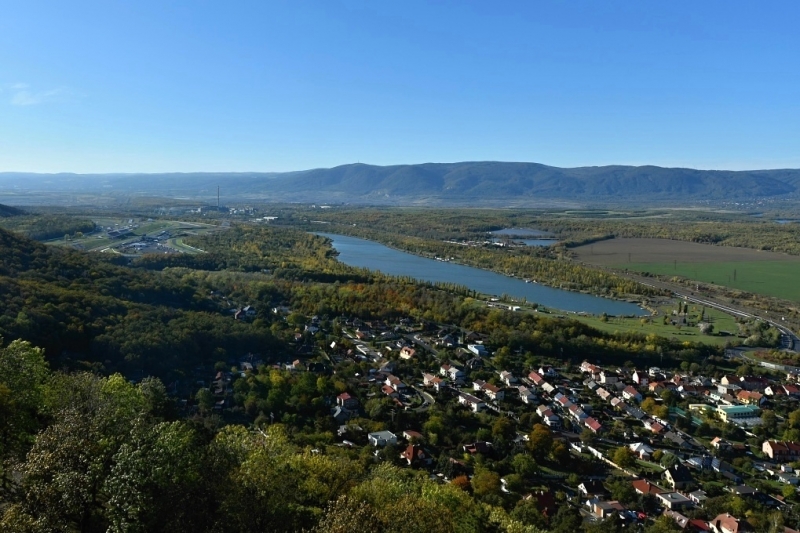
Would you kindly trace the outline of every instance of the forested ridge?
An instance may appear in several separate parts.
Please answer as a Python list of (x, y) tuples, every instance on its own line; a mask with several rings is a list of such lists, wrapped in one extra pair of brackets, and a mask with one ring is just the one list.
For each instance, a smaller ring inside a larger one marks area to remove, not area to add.
[(642, 201), (678, 204), (768, 198), (793, 198), (797, 191), (799, 170), (716, 171), (648, 166), (616, 166), (561, 168), (534, 163), (480, 161), (454, 163), (381, 166), (362, 164), (350, 164), (337, 167), (280, 173), (193, 173), (106, 175), (60, 175), (56, 181), (51, 175), (19, 173), (0, 173), (0, 182), (33, 183), (37, 191), (82, 193), (88, 194), (113, 190), (116, 194), (135, 195), (143, 193), (177, 197), (203, 197), (211, 199), (220, 183), (231, 198), (268, 198), (272, 201), (311, 202), (340, 202), (370, 204), (501, 206), (538, 206), (560, 202), (566, 205), (607, 203), (612, 204), (629, 204)]
[(96, 227), (94, 222), (86, 218), (65, 215), (49, 214), (24, 214), (24, 215), (5, 218), (0, 218), (0, 228), (15, 232), (36, 240), (42, 241), (95, 231)]

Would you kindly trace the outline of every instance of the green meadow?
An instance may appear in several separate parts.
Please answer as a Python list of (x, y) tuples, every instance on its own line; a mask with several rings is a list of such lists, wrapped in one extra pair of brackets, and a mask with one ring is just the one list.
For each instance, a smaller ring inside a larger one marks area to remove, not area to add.
[(672, 276), (678, 276), (707, 283), (711, 283), (762, 295), (800, 302), (800, 261), (749, 261), (696, 263), (677, 261), (673, 263), (627, 263), (615, 265), (616, 268)]
[[(713, 345), (723, 345), (729, 342), (737, 340), (736, 334), (738, 327), (733, 317), (715, 309), (708, 308), (704, 309), (706, 321), (714, 325), (714, 335), (702, 335), (697, 326), (675, 326), (663, 323), (663, 316), (671, 316), (672, 309), (677, 307), (677, 303), (675, 306), (664, 306), (658, 308), (659, 314), (653, 317), (645, 318), (634, 318), (608, 317), (605, 321), (599, 317), (593, 316), (569, 316), (598, 329), (609, 333), (622, 332), (633, 332), (647, 335), (651, 334), (691, 342), (700, 342)], [(693, 322), (699, 321), (699, 317), (702, 310), (699, 306), (690, 306), (689, 314)], [(720, 332), (727, 332), (734, 335), (719, 334)]]

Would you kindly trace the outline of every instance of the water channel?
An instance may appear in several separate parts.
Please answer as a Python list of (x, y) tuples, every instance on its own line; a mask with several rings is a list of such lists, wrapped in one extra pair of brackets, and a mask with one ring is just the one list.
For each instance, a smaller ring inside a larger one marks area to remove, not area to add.
[(339, 254), (338, 260), (348, 265), (382, 272), (389, 275), (407, 276), (424, 281), (454, 283), (465, 286), (486, 295), (500, 295), (505, 294), (518, 299), (524, 298), (530, 303), (535, 302), (544, 307), (571, 312), (582, 312), (598, 315), (604, 313), (615, 316), (631, 315), (642, 316), (648, 313), (635, 304), (549, 287), (535, 283), (468, 266), (425, 258), (390, 248), (377, 242), (342, 235), (317, 232), (317, 234), (332, 240), (332, 244)]

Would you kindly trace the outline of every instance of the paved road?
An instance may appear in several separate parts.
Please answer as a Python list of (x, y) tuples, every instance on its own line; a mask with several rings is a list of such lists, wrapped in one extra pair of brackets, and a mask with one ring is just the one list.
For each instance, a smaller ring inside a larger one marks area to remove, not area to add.
[(435, 402), (435, 398), (430, 394), (423, 390), (417, 387), (412, 385), (412, 388), (423, 397), (424, 401), (422, 405), (414, 410), (420, 412), (428, 410)]

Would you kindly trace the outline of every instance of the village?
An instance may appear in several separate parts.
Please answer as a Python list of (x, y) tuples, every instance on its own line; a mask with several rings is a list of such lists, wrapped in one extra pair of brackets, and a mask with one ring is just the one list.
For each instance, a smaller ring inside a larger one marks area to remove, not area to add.
[[(383, 460), (427, 471), (434, 480), (477, 484), (476, 477), (489, 471), (496, 475), (498, 495), (532, 501), (547, 524), (564, 505), (590, 524), (612, 520), (620, 527), (644, 527), (660, 517), (681, 530), (734, 533), (761, 530), (752, 513), (790, 512), (796, 500), (800, 469), (800, 389), (797, 372), (741, 364), (735, 372), (710, 375), (677, 369), (639, 368), (629, 365), (611, 367), (584, 361), (572, 363), (507, 353), (507, 348), (491, 345), (487, 335), (450, 326), (402, 319), (393, 324), (343, 316), (332, 319), (313, 316), (295, 330), (296, 357), (281, 364), (267, 364), (258, 359), (235, 361), (235, 372), (217, 371), (211, 387), (217, 412), (240, 409), (247, 401), (236, 383), (254, 375), (275, 372), (293, 376), (311, 374), (332, 382), (336, 392), (320, 399), (330, 421), (324, 423), (334, 436), (330, 445), (348, 448)], [(286, 317), (292, 310), (279, 305), (270, 312)], [(240, 310), (242, 320), (257, 313), (249, 306)], [(267, 415), (271, 423), (281, 418), (273, 411)]]

